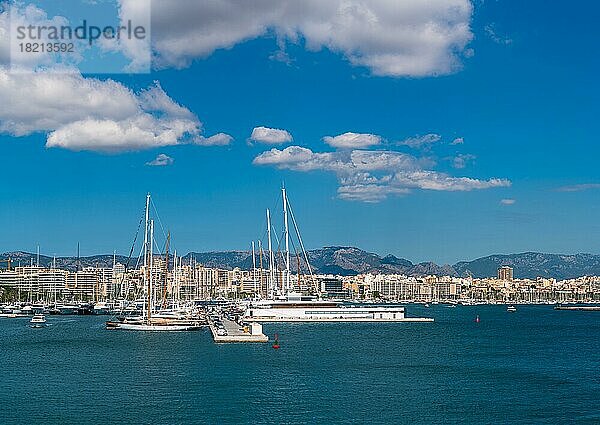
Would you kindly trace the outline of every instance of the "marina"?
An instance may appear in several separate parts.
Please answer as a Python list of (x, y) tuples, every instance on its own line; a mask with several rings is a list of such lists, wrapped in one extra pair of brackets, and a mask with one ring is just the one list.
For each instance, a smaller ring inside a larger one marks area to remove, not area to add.
[[(252, 296), (222, 298), (213, 293), (205, 294), (195, 292), (193, 297), (182, 297), (182, 287), (187, 285), (176, 251), (171, 255), (171, 234), (164, 229), (150, 194), (146, 195), (144, 212), (137, 230), (127, 263), (119, 267), (120, 273), (115, 273), (118, 264), (113, 260), (111, 290), (94, 287), (92, 295), (96, 301), (65, 299), (65, 290), (45, 284), (34, 293), (32, 284), (26, 294), (30, 302), (21, 302), (21, 292), (17, 292), (19, 300), (16, 304), (3, 306), (2, 311), (6, 318), (34, 314), (65, 315), (111, 315), (105, 323), (106, 330), (114, 331), (175, 332), (193, 331), (208, 326), (215, 342), (267, 342), (270, 338), (262, 332), (261, 322), (433, 322), (434, 318), (407, 316), (405, 312), (406, 307), (397, 305), (349, 303), (331, 298), (332, 293), (340, 293), (335, 279), (320, 281), (314, 274), (285, 188), (281, 188), (283, 228), (280, 238), (274, 225), (270, 209), (266, 208), (266, 245), (269, 249), (264, 252), (262, 241), (252, 242), (252, 263), (251, 278)], [(126, 272), (131, 269), (132, 255), (138, 248), (140, 253), (133, 266), (135, 282), (125, 282)], [(39, 249), (35, 266), (30, 265), (31, 270), (39, 270)], [(164, 242), (157, 239), (159, 222)], [(51, 273), (56, 274), (56, 258), (53, 259)], [(80, 289), (76, 272), (74, 289)], [(295, 270), (291, 269), (293, 256), (297, 261)], [(120, 294), (117, 299), (110, 297), (111, 292)], [(194, 275), (204, 270), (193, 267)], [(273, 237), (279, 245), (275, 252)], [(7, 263), (10, 269), (10, 258)]]

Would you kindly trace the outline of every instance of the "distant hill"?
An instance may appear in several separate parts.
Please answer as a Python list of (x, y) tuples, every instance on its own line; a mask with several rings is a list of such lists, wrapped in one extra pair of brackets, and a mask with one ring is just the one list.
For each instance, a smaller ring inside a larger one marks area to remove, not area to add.
[[(404, 274), (410, 276), (439, 275), (485, 277), (496, 276), (498, 266), (508, 265), (514, 268), (514, 277), (519, 278), (554, 277), (558, 279), (573, 278), (586, 275), (600, 275), (600, 255), (586, 254), (565, 255), (528, 252), (519, 254), (493, 255), (451, 265), (438, 265), (431, 262), (416, 263), (390, 254), (382, 257), (377, 254), (368, 252), (355, 247), (332, 246), (308, 251), (309, 260), (315, 273), (333, 274), (350, 276), (363, 273)], [(195, 262), (211, 267), (230, 269), (237, 267), (248, 270), (252, 268), (252, 256), (250, 251), (216, 251), (210, 252), (189, 253), (182, 259), (186, 264), (193, 258)], [(18, 251), (0, 254), (0, 258), (11, 258), (14, 266), (20, 265), (37, 264), (36, 254)], [(113, 255), (97, 255), (78, 259), (82, 267), (111, 267), (113, 263)], [(56, 267), (75, 271), (77, 265), (77, 257), (56, 257)], [(52, 257), (40, 255), (40, 265), (50, 267), (53, 261)], [(291, 256), (291, 269), (296, 270), (298, 262), (296, 256)], [(115, 260), (123, 264), (127, 263), (128, 257), (118, 255)], [(131, 258), (129, 263), (131, 268), (135, 267), (138, 258)], [(263, 258), (263, 263), (266, 267), (267, 259)], [(280, 254), (278, 261), (284, 262)], [(5, 267), (5, 263), (0, 263), (0, 267)], [(259, 266), (259, 255), (256, 260)]]
[(460, 262), (454, 265), (455, 271), (461, 276), (466, 276), (470, 274), (474, 277), (496, 276), (497, 268), (503, 265), (513, 266), (515, 278), (553, 277), (560, 279), (565, 279), (588, 275), (600, 275), (600, 255), (584, 254), (567, 255), (563, 254), (548, 254), (532, 252), (503, 255), (493, 255), (466, 262)]
[[(0, 258), (5, 259), (10, 258), (13, 267), (19, 266), (37, 265), (37, 255), (33, 253), (29, 253), (21, 251), (1, 253)], [(82, 257), (78, 260), (82, 268), (88, 266), (97, 267), (112, 267), (113, 263), (113, 254), (109, 255), (98, 255), (86, 257)], [(76, 270), (78, 262), (77, 257), (56, 257), (56, 267), (61, 269), (72, 270)], [(40, 255), (39, 260), (39, 265), (43, 267), (51, 267), (54, 261), (54, 257)], [(126, 265), (128, 257), (116, 255), (116, 261)], [(131, 267), (135, 266), (137, 258), (131, 258)], [(6, 263), (0, 263), (1, 268), (5, 268)]]

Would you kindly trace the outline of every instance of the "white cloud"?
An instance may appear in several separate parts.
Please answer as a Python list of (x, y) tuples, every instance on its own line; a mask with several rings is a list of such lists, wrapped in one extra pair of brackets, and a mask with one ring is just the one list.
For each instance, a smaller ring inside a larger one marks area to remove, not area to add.
[(459, 169), (463, 169), (467, 167), (467, 165), (476, 159), (476, 156), (471, 154), (460, 154), (450, 159), (452, 163), (453, 168)]
[(585, 183), (583, 184), (579, 184), (559, 187), (557, 190), (561, 192), (579, 192), (589, 190), (600, 189), (600, 183)]
[(157, 155), (155, 159), (151, 161), (146, 163), (147, 166), (159, 166), (159, 167), (172, 165), (174, 163), (174, 159), (171, 157), (165, 154), (161, 154), (163, 153)]
[(368, 67), (373, 74), (399, 77), (408, 76), (426, 76), (448, 74), (461, 68), (461, 58), (468, 53), (467, 45), (474, 38), (470, 28), (473, 6), (469, 0), (406, 0), (401, 2), (396, 0), (265, 0), (251, 2), (223, 0), (204, 1), (190, 0), (154, 0), (152, 4), (152, 27), (156, 64), (160, 67), (185, 67), (194, 59), (206, 57), (219, 49), (227, 49), (245, 41), (263, 36), (271, 31), (277, 35), (280, 46), (286, 42), (304, 43), (308, 50), (315, 51), (325, 48), (343, 55), (354, 65)]
[(269, 144), (275, 144), (288, 143), (293, 140), (292, 136), (287, 130), (271, 128), (262, 126), (254, 128), (250, 137), (251, 141)]
[(417, 136), (405, 139), (398, 144), (403, 145), (413, 148), (418, 149), (423, 148), (427, 149), (433, 144), (438, 142), (442, 139), (440, 135), (431, 133), (432, 134), (428, 134), (421, 136)]
[(233, 137), (227, 134), (223, 133), (218, 133), (209, 137), (200, 136), (196, 137), (193, 143), (197, 145), (204, 146), (224, 146), (228, 145), (233, 141)]
[(8, 106), (0, 109), (0, 132), (18, 136), (22, 136), (37, 132), (48, 133), (46, 146), (63, 148), (78, 151), (83, 150), (114, 153), (125, 151), (132, 151), (190, 143), (205, 145), (227, 144), (230, 136), (220, 134), (207, 138), (201, 135), (201, 123), (195, 114), (169, 97), (158, 83), (145, 90), (135, 93), (117, 81), (85, 78), (75, 70), (70, 73), (54, 73), (50, 71), (40, 71), (33, 73), (11, 73), (0, 66), (0, 104)]
[(496, 25), (492, 23), (492, 24), (485, 25), (484, 30), (486, 33), (495, 43), (507, 45), (512, 44), (513, 40), (510, 38), (499, 34), (496, 28)]
[(336, 148), (346, 149), (365, 148), (380, 144), (382, 140), (380, 136), (370, 134), (366, 134), (347, 132), (337, 136), (324, 136), (323, 141), (327, 144)]
[(338, 198), (350, 201), (359, 201), (371, 203), (379, 202), (384, 200), (391, 195), (405, 195), (411, 192), (410, 190), (405, 188), (397, 188), (389, 185), (369, 184), (355, 184), (357, 185), (340, 186), (338, 189)]
[(305, 172), (317, 170), (335, 172), (339, 182), (338, 196), (343, 199), (370, 202), (381, 201), (389, 196), (406, 194), (413, 190), (456, 191), (468, 191), (511, 186), (511, 181), (504, 179), (481, 180), (467, 177), (457, 177), (424, 168), (424, 161), (410, 155), (394, 151), (372, 151), (360, 150), (328, 152), (319, 153), (300, 146), (290, 146), (282, 150), (274, 148), (257, 156), (254, 161), (254, 165), (267, 165), (279, 168)]
[(506, 206), (514, 205), (516, 202), (516, 200), (514, 199), (501, 199), (500, 204)]
[(122, 23), (133, 22), (137, 25), (141, 25), (144, 29), (146, 38), (143, 42), (136, 38), (124, 37), (117, 40), (118, 46), (116, 46), (125, 56), (130, 62), (125, 69), (134, 72), (150, 72), (152, 54), (150, 42), (152, 37), (151, 28), (152, 0), (120, 0), (119, 17)]
[(464, 139), (463, 137), (460, 137), (456, 138), (449, 144), (454, 145), (460, 145), (464, 144)]

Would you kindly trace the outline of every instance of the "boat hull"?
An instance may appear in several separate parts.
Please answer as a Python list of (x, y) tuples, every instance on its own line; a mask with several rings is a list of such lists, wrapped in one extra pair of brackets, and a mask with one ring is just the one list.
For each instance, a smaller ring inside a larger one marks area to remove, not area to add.
[(279, 303), (270, 308), (249, 308), (245, 314), (244, 319), (248, 321), (267, 322), (430, 322), (434, 319), (426, 318), (406, 318), (404, 307), (372, 307), (368, 308), (348, 307), (330, 307), (324, 306), (320, 303), (312, 305), (299, 307), (292, 304), (285, 304)]

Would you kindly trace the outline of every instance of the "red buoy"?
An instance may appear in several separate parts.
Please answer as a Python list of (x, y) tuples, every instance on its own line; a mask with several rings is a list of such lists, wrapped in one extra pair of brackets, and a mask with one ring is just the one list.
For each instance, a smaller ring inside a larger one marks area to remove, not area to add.
[(272, 346), (273, 349), (279, 349), (280, 347), (278, 338), (278, 334), (275, 334), (275, 340), (273, 345)]
[(475, 323), (480, 323), (480, 318), (478, 314), (475, 319)]

